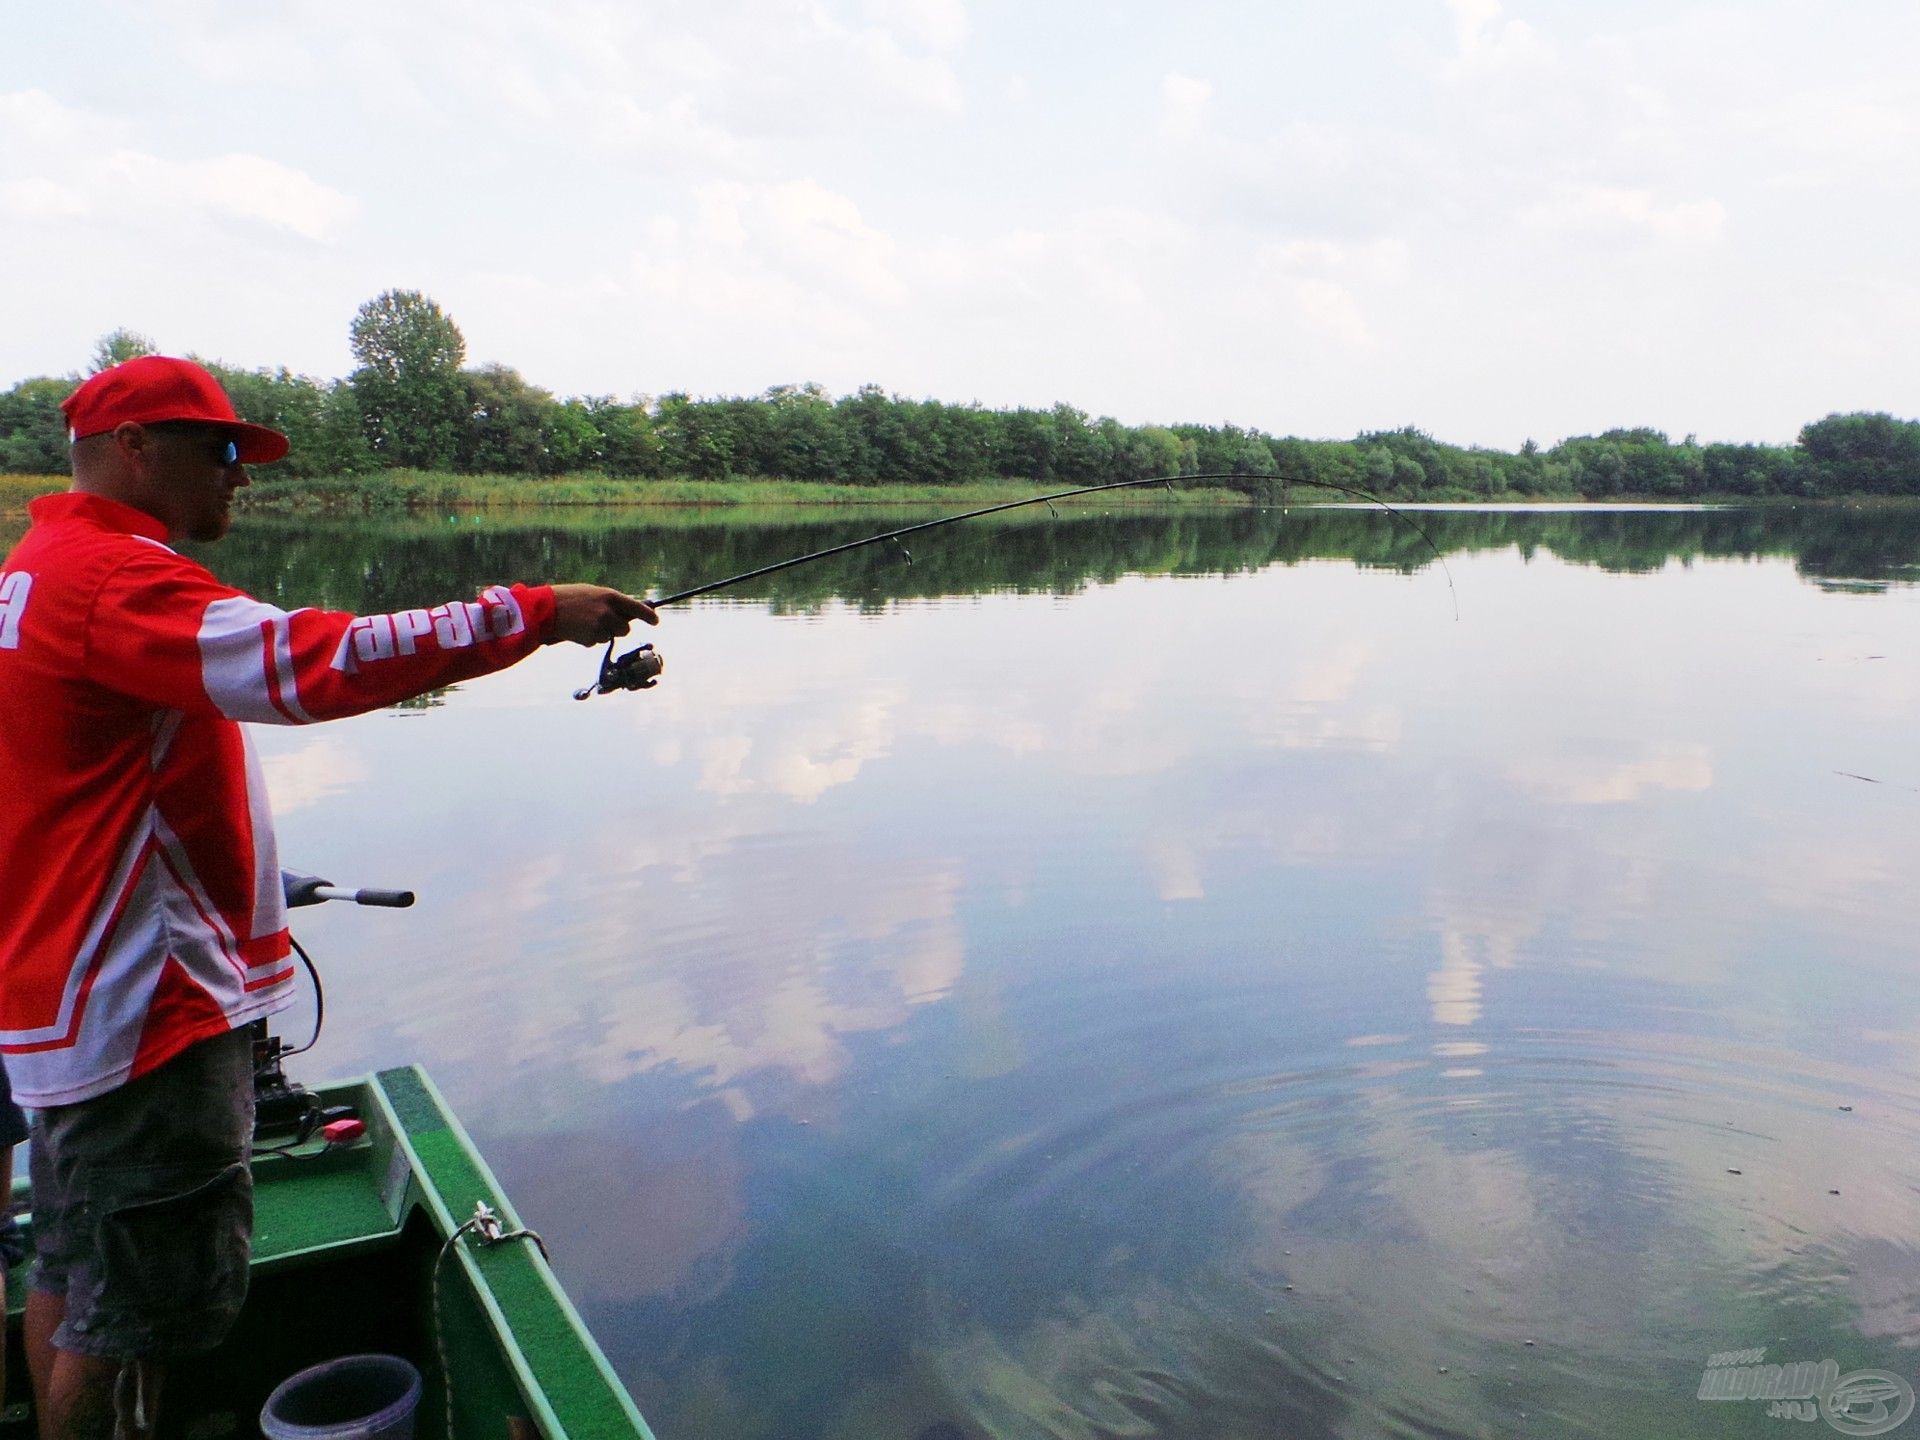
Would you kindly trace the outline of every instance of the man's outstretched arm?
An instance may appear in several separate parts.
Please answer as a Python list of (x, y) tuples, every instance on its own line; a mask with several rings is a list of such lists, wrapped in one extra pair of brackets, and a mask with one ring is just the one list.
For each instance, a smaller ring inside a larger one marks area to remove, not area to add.
[(299, 724), (362, 713), (451, 683), (504, 669), (546, 643), (563, 639), (590, 646), (627, 633), (633, 620), (658, 623), (651, 605), (617, 590), (596, 585), (490, 586), (477, 598), (371, 616), (309, 609), (286, 611), (223, 585), (194, 563), (159, 550), (123, 565), (103, 586), (88, 626), (87, 672), (109, 688), (188, 713), (215, 712), (240, 721)]

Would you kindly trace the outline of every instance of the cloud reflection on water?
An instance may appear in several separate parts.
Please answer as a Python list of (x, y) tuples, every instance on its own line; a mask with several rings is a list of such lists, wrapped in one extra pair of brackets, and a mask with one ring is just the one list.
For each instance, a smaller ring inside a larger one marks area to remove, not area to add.
[[(1692, 1348), (1762, 1343), (1791, 1310), (1810, 1344), (1914, 1339), (1907, 1238), (1920, 1232), (1911, 1165), (1920, 994), (1895, 972), (1919, 917), (1896, 864), (1920, 836), (1914, 808), (1820, 787), (1805, 737), (1844, 749), (1894, 746), (1884, 703), (1846, 710), (1843, 685), (1782, 685), (1777, 637), (1814, 634), (1833, 605), (1777, 562), (1622, 577), (1502, 552), (1455, 560), (1471, 626), (1412, 609), (1399, 578), (1325, 564), (1214, 581), (1135, 579), (1066, 599), (1001, 595), (864, 612), (829, 604), (797, 624), (736, 605), (673, 614), (657, 639), (676, 656), (661, 693), (561, 711), (545, 671), (474, 685), (400, 741), (365, 720), (331, 759), (274, 736), (283, 775), (361, 764), (364, 792), (295, 788), (285, 833), (320, 845), (367, 794), (450, 858), (496, 827), (522, 849), (498, 865), (431, 870), (442, 926), (415, 970), (381, 972), (382, 1017), (350, 1016), (332, 1054), (428, 1061), (548, 1230), (612, 1346), (670, 1415), (723, 1414), (746, 1435), (842, 1360), (776, 1365), (743, 1341), (757, 1311), (834, 1314), (840, 1345), (895, 1357), (844, 1389), (882, 1412), (888, 1383), (1017, 1431), (1071, 1434), (1158, 1414), (1171, 1434), (1235, 1412), (1312, 1432), (1503, 1427), (1520, 1408), (1590, 1434), (1610, 1393), (1656, 1430), (1690, 1422)], [(1853, 609), (1848, 643), (1896, 653), (1897, 613)], [(649, 1255), (608, 1257), (634, 1215), (659, 1218)], [(1907, 693), (1916, 669), (1904, 659), (1862, 681), (1883, 698)], [(846, 1274), (823, 1281), (803, 1259), (827, 1235)], [(446, 792), (478, 775), (489, 794), (457, 819)], [(524, 743), (569, 723), (564, 753)], [(1709, 622), (1725, 607), (1749, 617), (1741, 636)], [(1523, 1364), (1511, 1398), (1490, 1377)], [(1437, 1364), (1476, 1381), (1436, 1388)]]

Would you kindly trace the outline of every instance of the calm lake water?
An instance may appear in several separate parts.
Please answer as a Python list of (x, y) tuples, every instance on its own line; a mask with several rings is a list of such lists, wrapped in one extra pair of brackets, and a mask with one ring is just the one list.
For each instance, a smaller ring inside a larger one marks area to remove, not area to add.
[[(415, 887), (416, 910), (303, 912), (297, 929), (327, 974), (328, 1028), (309, 1079), (420, 1060), (462, 1114), (661, 1437), (1247, 1437), (1776, 1435), (1767, 1402), (1696, 1399), (1710, 1356), (1735, 1350), (1920, 1378), (1920, 511), (1423, 513), (1458, 591), (1410, 529), (1377, 512), (1167, 510), (1015, 518), (919, 538), (911, 564), (875, 551), (666, 613), (659, 690), (575, 704), (596, 657), (568, 646), (415, 707), (309, 730), (259, 732), (288, 863), (344, 882)], [(498, 579), (594, 579), (658, 593), (884, 527), (884, 516), (637, 523), (594, 515), (553, 529), (447, 520), (331, 527), (250, 522), (206, 558), (229, 579), (281, 601), (374, 610), (442, 600)]]

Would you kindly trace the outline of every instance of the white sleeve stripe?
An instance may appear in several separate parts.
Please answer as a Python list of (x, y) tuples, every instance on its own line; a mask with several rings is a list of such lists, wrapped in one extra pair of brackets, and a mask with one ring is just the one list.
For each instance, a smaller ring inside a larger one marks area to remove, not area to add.
[(313, 723), (313, 717), (304, 709), (299, 700), (290, 639), (290, 616), (281, 613), (273, 619), (273, 655), (278, 674), (278, 698), (282, 707), (299, 723)]
[[(277, 659), (285, 644), (287, 613), (242, 595), (212, 601), (204, 612), (197, 638), (202, 664), (203, 683), (211, 700), (230, 720), (285, 724), (295, 712), (277, 707), (267, 671), (262, 635), (263, 623), (273, 626), (273, 651), (276, 661), (275, 681), (283, 674)], [(283, 684), (281, 699), (288, 698)]]

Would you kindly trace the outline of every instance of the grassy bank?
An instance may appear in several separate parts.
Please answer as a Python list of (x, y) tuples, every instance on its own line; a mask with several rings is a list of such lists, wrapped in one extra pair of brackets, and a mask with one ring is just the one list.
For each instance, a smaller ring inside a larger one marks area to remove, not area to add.
[[(471, 475), (401, 470), (318, 478), (273, 478), (264, 467), (238, 499), (237, 510), (258, 515), (335, 515), (613, 508), (618, 507), (779, 507), (801, 505), (960, 509), (1034, 497), (1045, 490), (1030, 480), (1014, 479), (953, 485), (855, 485), (769, 480), (624, 479), (590, 474), (554, 477)], [(1584, 503), (1581, 495), (1485, 495), (1439, 488), (1390, 497), (1394, 503), (1543, 504)], [(29, 499), (66, 488), (66, 476), (0, 474), (0, 515), (23, 516)], [(1077, 502), (1102, 506), (1165, 503), (1169, 493), (1150, 485), (1090, 495)], [(1178, 489), (1180, 502), (1239, 506), (1250, 497), (1221, 486)], [(1303, 485), (1288, 496), (1292, 503), (1340, 502), (1351, 497)], [(1678, 503), (1768, 503), (1741, 496), (1699, 496)], [(1656, 497), (1610, 496), (1605, 503), (1634, 503)]]
[(41, 495), (65, 489), (68, 483), (68, 476), (0, 474), (0, 514), (23, 513), (28, 502)]
[[(242, 507), (253, 513), (312, 513), (430, 509), (506, 509), (558, 507), (802, 505), (983, 505), (1033, 496), (1037, 490), (1031, 481), (1014, 480), (947, 486), (871, 486), (764, 480), (622, 479), (595, 475), (528, 477), (393, 471), (362, 476), (275, 480), (258, 479), (241, 498)], [(1229, 490), (1183, 491), (1185, 497), (1239, 504), (1245, 498)]]
[[(873, 486), (763, 480), (722, 481), (626, 479), (592, 475), (549, 477), (451, 474), (402, 470), (351, 476), (277, 479), (260, 472), (236, 500), (237, 511), (260, 515), (402, 513), (411, 511), (494, 510), (652, 506), (674, 507), (830, 505), (834, 506), (961, 507), (1027, 498), (1039, 493), (1033, 482), (1017, 480), (945, 486)], [(31, 498), (67, 488), (66, 476), (0, 475), (0, 513), (22, 513)], [(1225, 488), (1181, 490), (1182, 501), (1243, 504), (1246, 497)], [(1165, 492), (1145, 487), (1093, 497), (1103, 503), (1165, 499)]]

